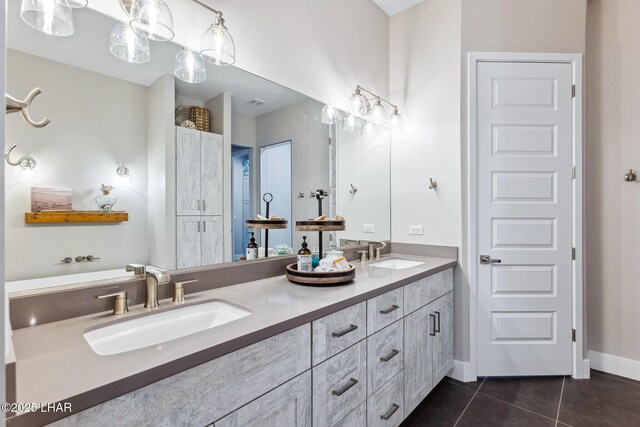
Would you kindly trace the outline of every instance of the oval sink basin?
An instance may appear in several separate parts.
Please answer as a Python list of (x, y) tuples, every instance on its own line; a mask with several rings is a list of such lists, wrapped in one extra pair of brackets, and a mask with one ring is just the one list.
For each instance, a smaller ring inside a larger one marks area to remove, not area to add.
[(250, 311), (232, 304), (219, 300), (155, 313), (122, 321), (105, 326), (85, 330), (83, 336), (96, 354), (101, 355), (113, 355), (159, 344), (190, 335), (225, 324), (249, 315)]
[(389, 259), (370, 264), (370, 266), (375, 267), (391, 269), (405, 269), (418, 266), (424, 264), (424, 262), (411, 260), (402, 259), (398, 259), (394, 258), (395, 259)]

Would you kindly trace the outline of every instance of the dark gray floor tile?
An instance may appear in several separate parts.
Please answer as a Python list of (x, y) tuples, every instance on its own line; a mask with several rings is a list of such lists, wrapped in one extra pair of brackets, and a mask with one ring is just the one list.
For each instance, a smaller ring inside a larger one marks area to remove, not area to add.
[(477, 381), (469, 382), (462, 382), (455, 379), (449, 377), (445, 377), (444, 380), (463, 387), (470, 389), (475, 391), (479, 389), (481, 385), (484, 378), (480, 378), (479, 377)]
[(640, 386), (640, 381), (634, 380), (629, 378), (616, 375), (597, 370), (593, 369), (591, 371), (592, 376), (593, 375), (599, 375), (608, 377), (639, 386)]
[(456, 427), (498, 427), (503, 426), (526, 427), (555, 427), (555, 416), (553, 420), (506, 403), (480, 394), (477, 394), (463, 414)]
[(562, 387), (563, 377), (510, 377), (508, 378), (487, 378), (482, 385), (479, 393), (486, 395), (554, 419), (556, 418)]
[(426, 427), (437, 426), (448, 427), (453, 426), (473, 396), (475, 392), (446, 381), (442, 381), (439, 385), (437, 385), (425, 399), (405, 420), (401, 425), (403, 427)]
[(640, 387), (619, 380), (596, 374), (592, 376), (590, 380), (576, 380), (566, 377), (559, 415), (559, 421), (575, 427), (589, 427), (608, 426), (625, 427), (640, 426)]

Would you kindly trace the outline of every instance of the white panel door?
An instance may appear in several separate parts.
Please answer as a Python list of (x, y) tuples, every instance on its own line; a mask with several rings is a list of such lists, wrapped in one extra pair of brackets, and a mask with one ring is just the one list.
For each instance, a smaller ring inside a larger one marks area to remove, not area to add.
[(223, 136), (217, 134), (201, 132), (201, 211), (203, 215), (223, 215)]
[(200, 136), (201, 132), (180, 127), (177, 127), (176, 154), (176, 187), (177, 215), (200, 215), (201, 171), (200, 173), (201, 155), (201, 151)]
[(201, 241), (202, 245), (201, 252), (201, 266), (222, 263), (224, 254), (223, 251), (223, 216), (201, 216)]
[(572, 214), (572, 65), (556, 63), (519, 63), (479, 62), (477, 70), (477, 255), (477, 322), (478, 376), (559, 375), (572, 373), (572, 278), (571, 274)]
[(176, 246), (176, 264), (178, 269), (195, 267), (202, 265), (201, 250), (201, 245), (202, 235), (201, 231), (202, 225), (200, 216), (178, 216), (176, 231), (177, 235)]

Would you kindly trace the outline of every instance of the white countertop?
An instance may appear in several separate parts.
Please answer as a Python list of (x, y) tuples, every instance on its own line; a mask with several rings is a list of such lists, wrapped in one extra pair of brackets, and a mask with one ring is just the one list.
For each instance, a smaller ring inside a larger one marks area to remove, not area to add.
[[(95, 354), (83, 337), (83, 332), (86, 328), (117, 319), (110, 311), (22, 329), (14, 331), (13, 339), (16, 357), (17, 402), (57, 402), (170, 362), (268, 328), (287, 322), (306, 319), (315, 312), (346, 301), (368, 298), (370, 293), (382, 293), (382, 289), (404, 280), (424, 276), (456, 264), (454, 259), (419, 257), (392, 253), (382, 258), (400, 258), (424, 261), (422, 265), (400, 270), (371, 267), (369, 262), (362, 264), (356, 261), (356, 278), (353, 283), (332, 287), (316, 287), (296, 285), (288, 281), (285, 276), (279, 276), (215, 289), (187, 295), (185, 305), (215, 298), (231, 301), (248, 308), (252, 311), (251, 315), (214, 328), (158, 345), (115, 355), (101, 356)], [(140, 305), (131, 307), (127, 317), (146, 314), (149, 310)], [(178, 306), (169, 300), (160, 300), (160, 310)]]

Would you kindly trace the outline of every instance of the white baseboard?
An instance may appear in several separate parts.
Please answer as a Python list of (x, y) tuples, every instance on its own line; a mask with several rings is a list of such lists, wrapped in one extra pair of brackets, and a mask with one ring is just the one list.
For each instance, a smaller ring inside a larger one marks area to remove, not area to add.
[(589, 351), (589, 356), (591, 363), (591, 368), (613, 374), (640, 381), (640, 361), (625, 358), (603, 353), (593, 351)]
[(477, 377), (471, 373), (471, 364), (468, 362), (463, 362), (458, 360), (454, 360), (454, 365), (453, 369), (449, 372), (448, 376), (459, 381), (464, 382), (469, 382), (476, 381)]

